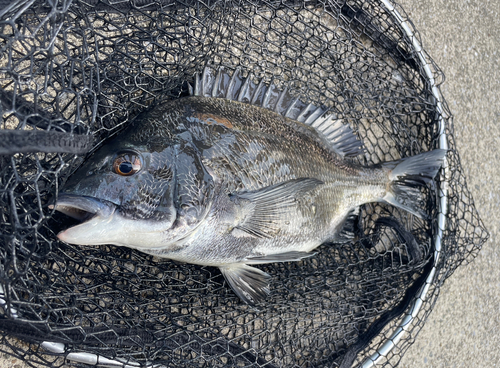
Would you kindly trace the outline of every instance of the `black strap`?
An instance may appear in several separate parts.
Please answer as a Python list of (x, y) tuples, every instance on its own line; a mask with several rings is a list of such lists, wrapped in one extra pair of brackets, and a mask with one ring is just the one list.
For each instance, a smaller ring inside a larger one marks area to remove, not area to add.
[(92, 147), (92, 135), (73, 134), (64, 132), (48, 131), (24, 130), (10, 130), (4, 129), (0, 131), (0, 155), (9, 155), (17, 153), (39, 152), (52, 153), (68, 153), (81, 155), (87, 153)]

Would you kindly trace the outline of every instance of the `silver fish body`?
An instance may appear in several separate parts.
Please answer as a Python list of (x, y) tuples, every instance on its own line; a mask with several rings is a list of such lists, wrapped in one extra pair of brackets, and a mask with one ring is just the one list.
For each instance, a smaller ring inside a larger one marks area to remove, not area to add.
[(327, 241), (348, 241), (351, 235), (343, 231), (347, 219), (364, 203), (383, 201), (400, 207), (422, 217), (424, 213), (413, 203), (419, 199), (420, 191), (413, 186), (406, 186), (407, 179), (418, 180), (423, 185), (433, 178), (441, 165), (445, 152), (437, 150), (375, 167), (362, 167), (342, 157), (361, 153), (360, 143), (349, 128), (332, 120), (322, 119), (333, 133), (329, 136), (314, 127), (265, 108), (226, 98), (193, 96), (167, 102), (139, 116), (126, 130), (103, 146), (72, 176), (56, 202), (56, 209), (84, 222), (59, 233), (58, 238), (69, 243), (84, 245), (112, 244), (134, 248), (147, 253), (183, 262), (219, 267), (233, 289), (244, 302), (254, 305), (268, 294), (268, 275), (251, 265), (274, 262), (299, 260), (310, 255), (312, 250)]

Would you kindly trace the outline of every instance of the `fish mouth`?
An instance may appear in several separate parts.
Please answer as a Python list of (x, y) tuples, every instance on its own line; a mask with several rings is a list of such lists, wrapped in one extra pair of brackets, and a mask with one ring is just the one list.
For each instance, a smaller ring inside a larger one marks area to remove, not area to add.
[(70, 194), (60, 194), (55, 204), (50, 207), (68, 216), (81, 221), (79, 225), (74, 226), (59, 233), (57, 236), (60, 240), (70, 244), (83, 245), (92, 245), (107, 244), (111, 242), (102, 240), (102, 233), (107, 230), (107, 224), (112, 218), (118, 206), (111, 202), (92, 197), (82, 196)]
[(147, 221), (140, 221), (124, 217), (120, 212), (120, 205), (97, 198), (64, 193), (59, 195), (55, 204), (51, 208), (82, 222), (58, 233), (57, 238), (63, 242), (74, 245), (91, 246), (110, 244), (121, 246), (127, 246), (131, 248), (144, 249), (155, 248), (155, 244), (161, 245), (164, 237), (163, 231), (171, 226), (169, 223), (166, 228), (164, 224)]
[(102, 200), (92, 197), (67, 194), (60, 194), (55, 204), (48, 207), (82, 222), (87, 222), (96, 216), (105, 217), (109, 217), (116, 209), (117, 205), (111, 202)]

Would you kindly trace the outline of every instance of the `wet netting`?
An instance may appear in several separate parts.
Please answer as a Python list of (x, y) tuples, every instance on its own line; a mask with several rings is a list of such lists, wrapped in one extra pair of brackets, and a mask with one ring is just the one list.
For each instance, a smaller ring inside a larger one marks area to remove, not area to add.
[[(435, 304), (441, 286), (458, 266), (471, 260), (488, 237), (468, 190), (453, 137), (452, 117), (439, 90), (443, 75), (421, 48), (417, 33), (401, 8), (386, 1), (196, 0), (45, 0), (0, 1), (0, 229), (0, 350), (33, 366), (192, 367), (305, 367), (396, 366), (415, 338)], [(50, 206), (71, 173), (82, 163), (88, 153), (150, 106), (189, 94), (188, 87), (205, 66), (223, 66), (229, 74), (238, 68), (242, 75), (290, 91), (305, 102), (327, 107), (363, 141), (367, 153), (355, 159), (364, 164), (376, 164), (439, 148), (448, 149), (445, 165), (434, 182), (422, 191), (430, 218), (423, 220), (385, 204), (363, 205), (354, 227), (356, 237), (351, 243), (320, 245), (315, 256), (301, 261), (257, 266), (272, 276), (270, 297), (256, 308), (245, 304), (234, 294), (217, 268), (187, 264), (157, 258), (121, 246), (72, 246), (57, 240), (56, 233), (76, 223)]]

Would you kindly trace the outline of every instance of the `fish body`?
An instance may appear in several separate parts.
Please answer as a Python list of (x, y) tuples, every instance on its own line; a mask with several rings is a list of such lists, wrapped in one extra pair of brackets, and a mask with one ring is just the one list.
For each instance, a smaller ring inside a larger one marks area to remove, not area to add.
[[(324, 242), (350, 240), (353, 236), (346, 225), (362, 203), (387, 202), (421, 216), (425, 216), (415, 203), (421, 195), (417, 187), (407, 186), (408, 180), (424, 185), (435, 176), (442, 162), (445, 151), (437, 150), (401, 160), (372, 167), (363, 167), (345, 158), (362, 153), (361, 143), (349, 128), (330, 117), (312, 116), (306, 122), (304, 109), (299, 119), (293, 119), (278, 111), (279, 99), (288, 100), (289, 108), (295, 103), (284, 93), (276, 93), (275, 112), (262, 102), (256, 105), (228, 97), (236, 87), (226, 87), (224, 97), (202, 95), (208, 83), (197, 83), (198, 95), (166, 102), (140, 115), (127, 129), (98, 149), (70, 179), (56, 202), (56, 209), (84, 222), (60, 233), (57, 237), (69, 243), (83, 245), (111, 244), (130, 247), (154, 255), (188, 263), (219, 267), (233, 289), (242, 300), (250, 304), (259, 303), (268, 293), (268, 275), (253, 266), (257, 264), (298, 260), (312, 255), (311, 251)], [(237, 78), (241, 98), (246, 80)], [(222, 90), (216, 81), (210, 85), (212, 91)]]

